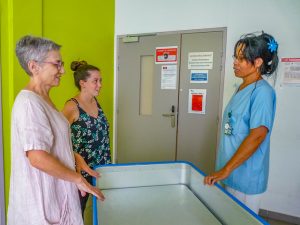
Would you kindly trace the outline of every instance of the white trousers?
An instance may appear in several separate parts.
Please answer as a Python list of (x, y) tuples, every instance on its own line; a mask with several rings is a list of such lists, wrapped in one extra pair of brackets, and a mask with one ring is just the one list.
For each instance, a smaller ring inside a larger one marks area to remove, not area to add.
[(262, 194), (248, 195), (246, 194), (233, 189), (227, 186), (225, 186), (225, 189), (234, 196), (240, 201), (243, 203), (254, 212), (255, 212), (257, 215), (259, 211)]

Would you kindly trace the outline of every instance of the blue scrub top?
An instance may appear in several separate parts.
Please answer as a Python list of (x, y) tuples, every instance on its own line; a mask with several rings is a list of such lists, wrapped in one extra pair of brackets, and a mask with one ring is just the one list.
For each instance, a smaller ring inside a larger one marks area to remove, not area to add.
[[(268, 82), (263, 79), (249, 85), (240, 91), (233, 95), (224, 112), (222, 125), (221, 138), (219, 146), (216, 166), (216, 170), (221, 170), (234, 154), (242, 142), (249, 134), (251, 129), (257, 128), (261, 126), (267, 127), (269, 132), (264, 140), (252, 156), (232, 172), (228, 178), (223, 181), (227, 186), (246, 194), (258, 194), (264, 192), (267, 187), (269, 168), (270, 137), (274, 119), (276, 107), (276, 97), (274, 89), (268, 84)], [(231, 134), (225, 134), (225, 127), (228, 127), (229, 123), (231, 130)]]

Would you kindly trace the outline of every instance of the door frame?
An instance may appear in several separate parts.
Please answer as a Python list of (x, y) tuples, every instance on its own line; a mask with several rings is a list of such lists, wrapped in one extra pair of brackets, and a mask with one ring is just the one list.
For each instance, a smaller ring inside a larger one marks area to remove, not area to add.
[[(2, 117), (3, 113), (2, 112), (2, 62), (1, 50), (0, 52), (0, 224), (5, 224), (5, 220), (6, 216), (5, 211), (5, 195), (4, 188), (5, 190), (4, 177), (4, 164), (3, 153), (4, 155), (3, 148), (3, 134)], [(0, 50), (1, 48), (2, 36), (1, 21), (1, 17), (0, 19)]]
[[(221, 70), (220, 95), (219, 93), (220, 101), (220, 105), (218, 115), (218, 121), (217, 144), (218, 149), (219, 141), (221, 124), (223, 108), (224, 85), (225, 69), (226, 46), (227, 40), (227, 27), (222, 27), (218, 28), (210, 28), (202, 29), (184, 30), (161, 32), (145, 33), (133, 34), (117, 35), (115, 39), (115, 55), (114, 66), (115, 70), (114, 81), (114, 101), (113, 124), (113, 152), (112, 157), (115, 164), (117, 160), (117, 126), (118, 120), (117, 122), (118, 104), (118, 88), (119, 66), (119, 38), (130, 37), (156, 36), (174, 34), (184, 34), (214, 32), (218, 31), (219, 32), (223, 32), (223, 39), (222, 62), (220, 70)], [(217, 149), (215, 149), (215, 150), (217, 154)], [(176, 151), (177, 153), (177, 148)]]
[[(2, 117), (2, 84), (1, 80), (2, 76), (2, 66), (0, 62), (0, 128), (1, 126), (0, 131), (0, 224), (5, 224), (5, 200), (4, 187), (5, 189), (4, 180), (4, 169), (3, 150), (3, 136)], [(0, 57), (1, 59), (1, 54)]]

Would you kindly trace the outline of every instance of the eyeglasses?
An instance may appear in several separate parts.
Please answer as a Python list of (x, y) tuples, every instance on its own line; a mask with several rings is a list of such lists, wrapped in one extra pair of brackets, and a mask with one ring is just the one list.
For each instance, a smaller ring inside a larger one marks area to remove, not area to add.
[(234, 61), (237, 60), (239, 62), (244, 62), (242, 61), (246, 60), (246, 58), (242, 56), (237, 56), (233, 55), (232, 57)]
[(58, 70), (61, 70), (64, 66), (64, 62), (62, 61), (55, 62), (41, 61), (41, 63), (46, 63), (51, 64), (57, 67)]

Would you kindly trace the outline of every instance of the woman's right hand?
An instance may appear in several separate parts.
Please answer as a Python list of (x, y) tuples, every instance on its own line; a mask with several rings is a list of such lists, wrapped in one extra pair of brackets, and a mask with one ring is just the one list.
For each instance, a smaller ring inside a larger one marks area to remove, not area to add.
[(209, 186), (213, 185), (217, 182), (221, 180), (223, 180), (227, 178), (230, 174), (230, 170), (229, 172), (228, 170), (224, 168), (219, 171), (213, 173), (209, 175), (204, 178), (204, 183), (205, 185), (209, 185)]
[[(86, 192), (90, 193), (94, 195), (99, 199), (103, 201), (105, 198), (103, 194), (99, 188), (93, 186), (86, 181), (80, 173), (74, 171), (67, 167), (63, 164), (55, 157), (49, 153), (44, 150), (28, 150), (26, 153), (27, 156), (31, 165), (36, 168), (54, 177), (75, 183), (82, 194), (82, 196), (85, 196)], [(94, 175), (98, 174), (99, 177), (99, 174), (95, 171)], [(87, 164), (84, 162), (85, 166)]]
[(76, 184), (81, 193), (82, 196), (85, 196), (87, 192), (97, 197), (99, 200), (104, 201), (105, 198), (103, 194), (99, 188), (95, 187), (88, 183), (84, 177), (79, 174), (80, 176), (80, 178)]

